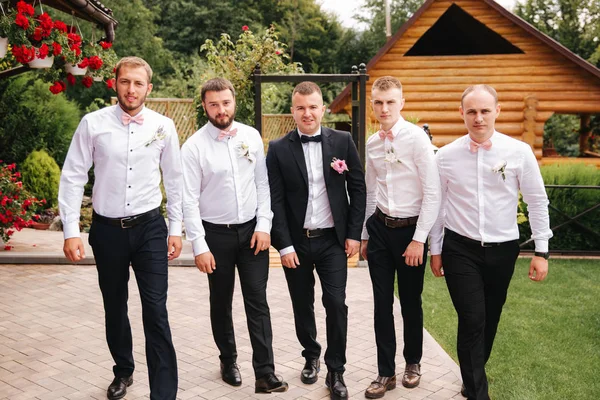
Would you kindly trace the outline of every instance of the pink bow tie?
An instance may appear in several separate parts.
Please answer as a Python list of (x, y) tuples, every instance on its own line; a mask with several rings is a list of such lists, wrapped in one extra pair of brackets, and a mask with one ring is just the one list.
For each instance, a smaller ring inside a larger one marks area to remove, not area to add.
[(382, 129), (382, 130), (379, 131), (378, 134), (381, 140), (385, 140), (386, 136), (390, 142), (394, 140), (394, 136), (392, 131), (391, 129), (387, 131), (386, 131)]
[(140, 114), (135, 115), (137, 116), (132, 116), (127, 113), (123, 112), (121, 116), (122, 121), (123, 125), (128, 125), (132, 122), (134, 122), (138, 124), (138, 125), (142, 125), (144, 121), (144, 116)]
[(480, 144), (475, 142), (472, 139), (469, 144), (470, 152), (475, 153), (477, 152), (479, 148), (483, 148), (485, 151), (490, 150), (492, 146), (492, 143), (489, 139), (484, 142)]
[(228, 137), (235, 137), (237, 133), (237, 128), (227, 131), (221, 130), (219, 134), (217, 139), (220, 141), (221, 141)]

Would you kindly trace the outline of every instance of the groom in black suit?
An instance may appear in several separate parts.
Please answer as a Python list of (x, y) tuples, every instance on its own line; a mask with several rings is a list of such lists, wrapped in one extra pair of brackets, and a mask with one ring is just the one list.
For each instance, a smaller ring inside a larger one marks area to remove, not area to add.
[(267, 158), (267, 163), (271, 194), (271, 204), (274, 215), (272, 231), (272, 244), (279, 250), (293, 306), (297, 337), (304, 349), (302, 355), (307, 360), (300, 376), (303, 383), (311, 384), (317, 381), (320, 364), (321, 347), (316, 338), (316, 327), (314, 311), (314, 269), (318, 274), (322, 285), (323, 301), (327, 316), (326, 323), (328, 346), (324, 358), (328, 370), (326, 384), (330, 389), (331, 399), (347, 399), (348, 393), (343, 378), (347, 333), (347, 308), (346, 304), (347, 260), (358, 252), (366, 204), (366, 192), (362, 165), (356, 148), (349, 133), (330, 129), (320, 125), (325, 109), (320, 88), (314, 82), (302, 82), (295, 87), (292, 96), (292, 111), (297, 128), (282, 138), (270, 143)]

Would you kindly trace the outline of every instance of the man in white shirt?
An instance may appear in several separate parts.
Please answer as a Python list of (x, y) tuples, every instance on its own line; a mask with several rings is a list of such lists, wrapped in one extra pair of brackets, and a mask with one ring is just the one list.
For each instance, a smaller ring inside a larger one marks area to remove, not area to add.
[[(177, 391), (177, 364), (171, 336), (166, 305), (168, 282), (168, 260), (178, 257), (181, 251), (182, 191), (182, 177), (178, 136), (172, 120), (144, 107), (145, 98), (152, 90), (152, 69), (142, 58), (127, 57), (120, 60), (116, 67), (116, 90), (119, 104), (85, 115), (73, 137), (62, 172), (58, 198), (64, 233), (64, 253), (69, 260), (76, 262), (86, 257), (79, 230), (80, 208), (89, 168), (94, 164), (93, 219), (89, 234), (89, 242), (94, 253), (104, 305), (107, 343), (115, 363), (113, 370), (115, 377), (107, 391), (108, 399), (119, 399), (125, 396), (127, 389), (133, 382), (134, 362), (132, 348), (132, 335), (127, 312), (129, 265), (133, 267), (141, 298), (151, 399), (175, 399)], [(167, 197), (168, 229), (159, 209), (162, 200), (161, 185), (161, 168)]]
[(536, 252), (530, 263), (529, 278), (534, 281), (543, 281), (548, 273), (548, 242), (552, 235), (549, 225), (548, 200), (535, 155), (528, 144), (495, 131), (495, 121), (501, 111), (496, 91), (488, 85), (475, 85), (466, 89), (461, 98), (460, 113), (465, 122), (468, 134), (441, 148), (436, 155), (442, 189), (442, 203), (439, 216), (431, 233), (431, 269), (436, 277), (444, 276), (458, 317), (457, 350), (463, 382), (462, 394), (470, 399), (485, 400), (489, 399), (485, 365), (490, 356), (500, 317), (519, 252), (517, 210), (520, 192), (528, 206), (529, 219)]
[(396, 388), (395, 364), (396, 339), (393, 313), (394, 285), (396, 275), (404, 329), (404, 349), (405, 369), (402, 380), (403, 387), (413, 388), (419, 385), (421, 375), (420, 366), (423, 344), (423, 316), (421, 300), (427, 251), (427, 236), (437, 217), (440, 203), (440, 183), (431, 143), (425, 131), (419, 127), (404, 120), (400, 113), (404, 105), (400, 80), (390, 76), (384, 76), (373, 82), (371, 100), (374, 113), (381, 125), (381, 130), (367, 140), (366, 163), (367, 203), (365, 224), (362, 235), (362, 255), (368, 261), (374, 296), (374, 318), (378, 363), (378, 375), (365, 392), (366, 398), (382, 398), (386, 391)]
[(323, 291), (323, 302), (326, 312), (327, 349), (324, 358), (328, 371), (325, 383), (330, 390), (331, 399), (347, 399), (348, 393), (343, 377), (346, 359), (347, 323), (347, 307), (345, 303), (347, 275), (347, 257), (351, 257), (359, 251), (361, 230), (364, 217), (365, 197), (364, 175), (358, 153), (350, 134), (320, 126), (325, 109), (320, 88), (314, 82), (302, 82), (295, 87), (292, 94), (292, 112), (297, 128), (281, 138), (270, 142), (267, 161), (274, 219), (273, 224), (273, 244), (279, 251), (292, 301), (297, 337), (303, 348), (302, 356), (306, 359), (301, 375), (301, 381), (306, 384), (314, 384), (319, 378), (321, 345), (316, 340), (316, 326), (314, 310), (314, 270), (318, 273)]
[(239, 386), (243, 382), (236, 362), (237, 356), (232, 316), (232, 300), (234, 288), (236, 265), (238, 270), (253, 353), (252, 363), (255, 375), (255, 393), (285, 392), (289, 385), (274, 374), (271, 319), (266, 294), (269, 266), (270, 233), (272, 218), (268, 177), (265, 162), (263, 142), (257, 130), (234, 120), (236, 111), (235, 90), (227, 79), (215, 78), (206, 82), (201, 89), (202, 105), (210, 121), (185, 142), (182, 148), (182, 158), (184, 178), (184, 213), (187, 239), (192, 242), (196, 265), (200, 271), (208, 274), (210, 293), (211, 324), (215, 341), (220, 353), (220, 367), (222, 379), (230, 385)]

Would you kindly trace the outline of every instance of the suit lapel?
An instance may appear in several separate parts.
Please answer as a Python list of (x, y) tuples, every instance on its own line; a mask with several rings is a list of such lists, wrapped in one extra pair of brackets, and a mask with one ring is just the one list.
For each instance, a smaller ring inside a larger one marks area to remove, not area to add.
[(329, 183), (329, 180), (331, 169), (330, 163), (331, 164), (333, 157), (333, 143), (332, 133), (330, 129), (323, 127), (321, 128), (322, 142), (322, 146), (323, 168), (323, 174), (326, 185)]
[(289, 135), (289, 141), (290, 149), (297, 163), (300, 170), (302, 176), (307, 187), (308, 187), (308, 179), (307, 168), (304, 156), (302, 145), (297, 130), (293, 130)]

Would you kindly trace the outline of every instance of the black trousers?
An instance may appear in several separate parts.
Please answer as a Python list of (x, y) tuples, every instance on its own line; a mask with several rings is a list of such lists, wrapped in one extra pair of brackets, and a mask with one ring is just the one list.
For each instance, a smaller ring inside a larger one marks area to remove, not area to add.
[(427, 242), (424, 247), (423, 263), (416, 267), (406, 265), (405, 259), (402, 255), (412, 240), (416, 226), (411, 226), (400, 228), (389, 228), (379, 219), (373, 215), (367, 221), (366, 227), (370, 236), (367, 249), (368, 264), (373, 287), (374, 307), (374, 322), (378, 361), (378, 372), (380, 376), (390, 377), (395, 375), (396, 338), (393, 312), (394, 294), (394, 283), (397, 275), (398, 290), (403, 320), (404, 345), (403, 356), (407, 364), (418, 364), (421, 360), (423, 349), (423, 317), (421, 296), (423, 287), (427, 248)]
[(254, 256), (255, 249), (250, 249), (250, 243), (257, 221), (253, 220), (238, 226), (226, 227), (205, 222), (206, 240), (216, 262), (216, 268), (212, 274), (208, 274), (210, 293), (210, 311), (213, 336), (220, 353), (220, 360), (226, 365), (236, 362), (237, 354), (232, 315), (232, 303), (235, 279), (235, 266), (237, 265), (247, 320), (248, 329), (253, 352), (252, 362), (256, 379), (274, 371), (274, 365), (272, 345), (272, 330), (269, 307), (267, 301), (266, 292), (269, 268), (269, 251), (265, 250)]
[(455, 234), (451, 235), (447, 232), (444, 238), (442, 257), (446, 283), (453, 303), (458, 315), (457, 351), (463, 382), (470, 400), (489, 400), (487, 377), (485, 371), (485, 365), (490, 356), (500, 317), (519, 252), (518, 240), (510, 241), (491, 247), (482, 247), (480, 243), (470, 242)]
[(161, 215), (150, 220), (126, 229), (96, 221), (92, 222), (89, 235), (89, 242), (93, 250), (104, 304), (107, 343), (115, 363), (113, 370), (115, 377), (127, 377), (133, 374), (134, 368), (131, 327), (128, 317), (128, 284), (131, 264), (136, 277), (142, 304), (142, 317), (146, 342), (146, 351), (151, 399), (162, 400), (176, 398), (178, 382), (176, 354), (173, 346), (166, 307), (168, 282), (167, 236), (168, 232), (166, 224)]
[(285, 274), (292, 302), (297, 338), (304, 349), (302, 353), (302, 357), (314, 359), (319, 358), (321, 353), (321, 346), (317, 341), (317, 332), (314, 309), (314, 288), (315, 284), (314, 269), (318, 273), (322, 289), (322, 302), (326, 312), (326, 334), (328, 346), (324, 358), (329, 371), (336, 372), (345, 372), (348, 316), (348, 309), (345, 303), (347, 278), (347, 259), (344, 248), (340, 244), (334, 230), (316, 238), (308, 238), (304, 237), (301, 243), (294, 243), (294, 247), (299, 258), (300, 264), (296, 269), (284, 268)]

